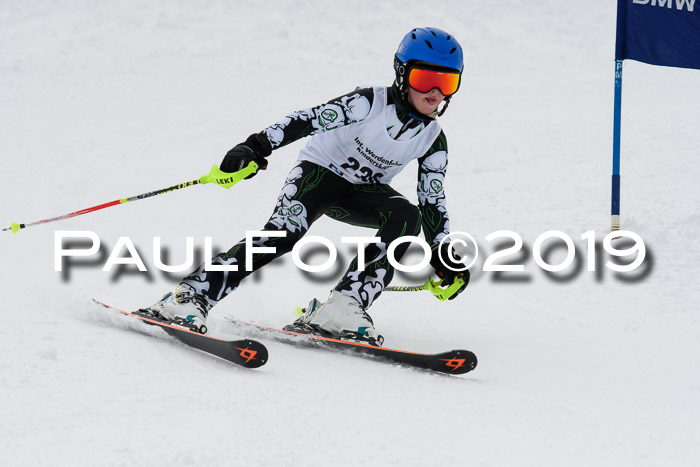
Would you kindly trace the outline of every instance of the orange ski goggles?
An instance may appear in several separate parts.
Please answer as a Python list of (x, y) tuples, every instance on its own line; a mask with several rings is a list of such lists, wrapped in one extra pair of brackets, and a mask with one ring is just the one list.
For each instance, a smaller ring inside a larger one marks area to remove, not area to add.
[(413, 67), (409, 69), (408, 79), (408, 83), (411, 88), (421, 93), (427, 93), (436, 88), (446, 97), (456, 93), (459, 87), (461, 79), (461, 73), (442, 70), (429, 69), (417, 67)]

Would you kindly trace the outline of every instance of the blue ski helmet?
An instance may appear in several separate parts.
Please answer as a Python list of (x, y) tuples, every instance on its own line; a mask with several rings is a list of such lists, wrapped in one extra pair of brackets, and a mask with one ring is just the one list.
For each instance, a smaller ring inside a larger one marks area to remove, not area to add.
[(406, 65), (413, 61), (426, 62), (437, 66), (455, 70), (461, 73), (463, 69), (463, 57), (462, 48), (455, 38), (446, 32), (436, 28), (427, 27), (425, 28), (416, 28), (405, 35), (396, 52), (396, 57), (402, 64)]
[[(403, 95), (407, 90), (408, 84), (406, 78), (411, 67), (417, 63), (427, 63), (439, 68), (445, 68), (462, 74), (463, 68), (463, 54), (461, 46), (455, 38), (445, 31), (430, 27), (416, 28), (405, 35), (398, 48), (394, 58), (394, 66), (396, 78), (395, 84)], [(442, 109), (435, 114), (440, 117), (445, 111), (452, 96), (448, 96)]]

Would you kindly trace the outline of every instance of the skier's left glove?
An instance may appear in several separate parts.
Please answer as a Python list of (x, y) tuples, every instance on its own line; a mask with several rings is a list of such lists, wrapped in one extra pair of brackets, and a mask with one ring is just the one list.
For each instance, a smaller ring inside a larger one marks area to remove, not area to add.
[(441, 287), (452, 285), (457, 278), (464, 280), (464, 285), (457, 290), (448, 300), (452, 300), (464, 290), (469, 283), (470, 277), (470, 273), (468, 269), (461, 271), (456, 271), (452, 269), (463, 269), (465, 265), (460, 262), (461, 258), (456, 252), (452, 252), (452, 256), (455, 261), (450, 258), (449, 252), (450, 246), (446, 243), (441, 244), (434, 244), (431, 248), (431, 257), (430, 264), (434, 269), (437, 275), (442, 280)]
[[(252, 135), (244, 142), (237, 145), (227, 152), (219, 167), (221, 171), (228, 173), (233, 173), (241, 170), (248, 166), (250, 162), (256, 162), (259, 167), (258, 171), (266, 169), (268, 164), (266, 157), (270, 155), (272, 150), (271, 146), (266, 136), (262, 133), (258, 133)], [(247, 179), (251, 178), (257, 174), (257, 171), (245, 178)]]

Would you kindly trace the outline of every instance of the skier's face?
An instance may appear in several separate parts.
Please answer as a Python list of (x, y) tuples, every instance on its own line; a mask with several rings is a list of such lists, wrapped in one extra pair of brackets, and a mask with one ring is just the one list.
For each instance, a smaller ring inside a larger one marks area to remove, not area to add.
[(417, 111), (424, 115), (429, 115), (434, 112), (443, 101), (445, 97), (436, 87), (427, 93), (421, 93), (410, 87), (408, 89), (408, 101)]

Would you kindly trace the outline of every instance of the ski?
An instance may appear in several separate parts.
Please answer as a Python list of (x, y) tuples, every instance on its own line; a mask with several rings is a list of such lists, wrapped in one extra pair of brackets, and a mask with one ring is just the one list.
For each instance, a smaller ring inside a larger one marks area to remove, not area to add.
[(231, 323), (243, 334), (249, 334), (262, 339), (266, 337), (282, 343), (301, 346), (353, 352), (398, 364), (410, 367), (457, 375), (466, 373), (474, 369), (477, 365), (477, 357), (473, 352), (466, 350), (454, 350), (433, 354), (427, 354), (375, 346), (360, 342), (344, 340), (296, 331), (273, 328), (258, 324), (240, 321), (230, 318), (225, 318)]
[(266, 347), (261, 343), (248, 339), (229, 341), (205, 335), (146, 315), (139, 312), (128, 312), (93, 299), (94, 302), (104, 307), (138, 319), (147, 324), (159, 327), (167, 333), (188, 346), (244, 367), (249, 368), (257, 368), (265, 364), (268, 359), (268, 353)]

